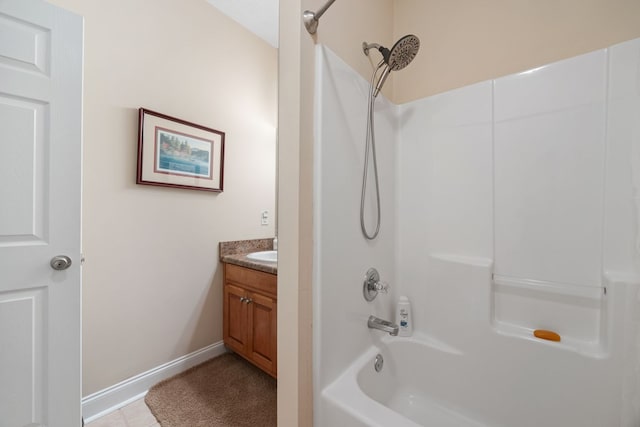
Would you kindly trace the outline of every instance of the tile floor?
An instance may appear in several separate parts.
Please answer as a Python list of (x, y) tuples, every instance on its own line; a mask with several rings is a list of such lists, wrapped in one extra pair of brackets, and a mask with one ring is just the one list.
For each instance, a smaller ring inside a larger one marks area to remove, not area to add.
[(146, 405), (143, 399), (139, 399), (120, 409), (86, 424), (85, 427), (160, 427), (160, 425), (149, 409)]

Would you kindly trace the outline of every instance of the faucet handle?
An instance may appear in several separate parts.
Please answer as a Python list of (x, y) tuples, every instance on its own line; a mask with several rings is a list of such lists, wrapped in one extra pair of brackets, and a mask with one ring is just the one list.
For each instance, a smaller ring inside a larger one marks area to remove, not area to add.
[(376, 289), (379, 293), (380, 292), (387, 294), (390, 287), (390, 285), (388, 282), (382, 281), (377, 281), (375, 284)]
[(387, 294), (390, 286), (389, 283), (380, 280), (379, 274), (375, 268), (370, 268), (365, 275), (365, 279), (363, 283), (363, 296), (367, 302), (371, 302), (376, 296), (380, 292)]

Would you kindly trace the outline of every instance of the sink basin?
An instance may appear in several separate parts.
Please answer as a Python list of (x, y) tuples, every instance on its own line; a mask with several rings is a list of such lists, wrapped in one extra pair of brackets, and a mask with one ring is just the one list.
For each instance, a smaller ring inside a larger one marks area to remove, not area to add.
[(247, 258), (251, 260), (257, 261), (268, 262), (277, 262), (277, 251), (273, 250), (269, 250), (271, 251), (265, 251), (255, 252), (247, 254)]

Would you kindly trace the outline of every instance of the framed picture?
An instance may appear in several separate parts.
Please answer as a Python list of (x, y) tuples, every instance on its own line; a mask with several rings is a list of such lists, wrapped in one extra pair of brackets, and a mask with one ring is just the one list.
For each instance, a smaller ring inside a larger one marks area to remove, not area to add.
[(224, 145), (225, 133), (149, 110), (139, 108), (139, 132), (138, 147), (137, 184), (180, 188), (216, 192), (223, 192)]

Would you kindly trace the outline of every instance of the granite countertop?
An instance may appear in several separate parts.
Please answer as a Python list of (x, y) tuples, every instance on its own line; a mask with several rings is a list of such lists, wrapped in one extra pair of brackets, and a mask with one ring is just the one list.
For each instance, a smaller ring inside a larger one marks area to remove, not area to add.
[(277, 263), (273, 262), (265, 262), (252, 260), (248, 259), (246, 255), (253, 252), (262, 251), (273, 250), (273, 239), (255, 239), (253, 240), (234, 241), (222, 242), (219, 243), (219, 254), (221, 262), (233, 264), (272, 274), (277, 274)]

